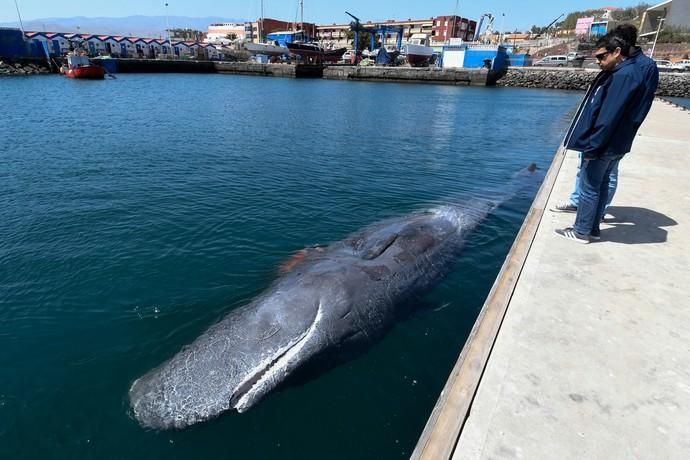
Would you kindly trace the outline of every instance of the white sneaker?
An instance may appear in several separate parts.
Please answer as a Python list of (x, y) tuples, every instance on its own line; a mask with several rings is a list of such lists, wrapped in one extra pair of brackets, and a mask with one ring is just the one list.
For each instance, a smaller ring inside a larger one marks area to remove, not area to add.
[(589, 235), (577, 233), (572, 227), (568, 227), (563, 229), (556, 229), (555, 232), (558, 236), (583, 244), (587, 244), (591, 241)]

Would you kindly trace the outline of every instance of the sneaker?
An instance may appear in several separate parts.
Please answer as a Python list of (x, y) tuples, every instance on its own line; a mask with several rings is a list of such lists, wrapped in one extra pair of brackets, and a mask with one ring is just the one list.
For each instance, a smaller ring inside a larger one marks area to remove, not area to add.
[(573, 212), (571, 213), (577, 212), (577, 206), (574, 205), (568, 201), (558, 203), (551, 207), (550, 210), (554, 212)]
[(597, 241), (599, 241), (601, 238), (600, 232), (594, 233), (596, 232), (591, 232), (589, 236), (590, 240)]
[(588, 244), (590, 241), (590, 237), (585, 234), (581, 234), (577, 232), (571, 227), (568, 227), (563, 229), (556, 229), (555, 232), (557, 235), (570, 240), (585, 244)]

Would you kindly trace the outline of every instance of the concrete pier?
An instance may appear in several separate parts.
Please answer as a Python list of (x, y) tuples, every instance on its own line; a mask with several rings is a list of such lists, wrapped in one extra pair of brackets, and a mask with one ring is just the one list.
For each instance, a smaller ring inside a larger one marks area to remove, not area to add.
[(547, 209), (570, 194), (576, 172), (577, 156), (559, 150), (520, 232), (411, 458), (438, 459), (482, 459), (486, 458), (567, 459), (642, 458), (686, 459), (690, 450), (690, 165), (690, 113), (657, 99), (631, 150), (620, 164), (619, 188), (601, 233), (601, 241), (583, 245), (557, 237), (553, 230), (573, 224), (574, 214), (553, 213)]
[(485, 86), (495, 84), (502, 74), (484, 69), (443, 69), (435, 67), (377, 67), (355, 66), (327, 66), (324, 71), (323, 78), (328, 79), (370, 81), (385, 81), (441, 84), (475, 86)]

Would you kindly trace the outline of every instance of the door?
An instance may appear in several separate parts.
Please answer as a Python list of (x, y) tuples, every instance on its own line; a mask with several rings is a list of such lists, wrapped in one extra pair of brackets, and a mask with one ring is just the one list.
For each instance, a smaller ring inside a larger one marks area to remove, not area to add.
[(88, 42), (88, 44), (89, 54), (93, 56), (97, 54), (96, 51), (95, 44), (92, 42)]
[(53, 50), (53, 56), (61, 56), (61, 49), (59, 40), (52, 40)]
[(125, 43), (120, 43), (121, 53), (121, 57), (127, 58), (127, 48)]

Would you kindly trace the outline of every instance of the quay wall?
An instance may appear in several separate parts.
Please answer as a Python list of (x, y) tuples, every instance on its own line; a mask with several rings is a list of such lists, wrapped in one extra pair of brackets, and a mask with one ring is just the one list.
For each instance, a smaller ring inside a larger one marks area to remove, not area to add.
[(458, 85), (479, 86), (494, 85), (502, 74), (486, 69), (443, 69), (435, 67), (424, 67), (420, 68), (410, 67), (378, 67), (344, 66), (333, 65), (325, 67), (323, 78), (328, 79), (370, 81), (383, 81)]
[(248, 62), (214, 62), (215, 71), (221, 73), (225, 73), (243, 75), (266, 76), (296, 78), (322, 78), (324, 73), (324, 67), (320, 65), (305, 65), (260, 63)]
[[(560, 69), (510, 68), (505, 75), (495, 85), (506, 87), (520, 87), (574, 90), (585, 90), (597, 75), (598, 71), (582, 69)], [(690, 72), (681, 73), (661, 72), (656, 96), (679, 97), (690, 98)]]

